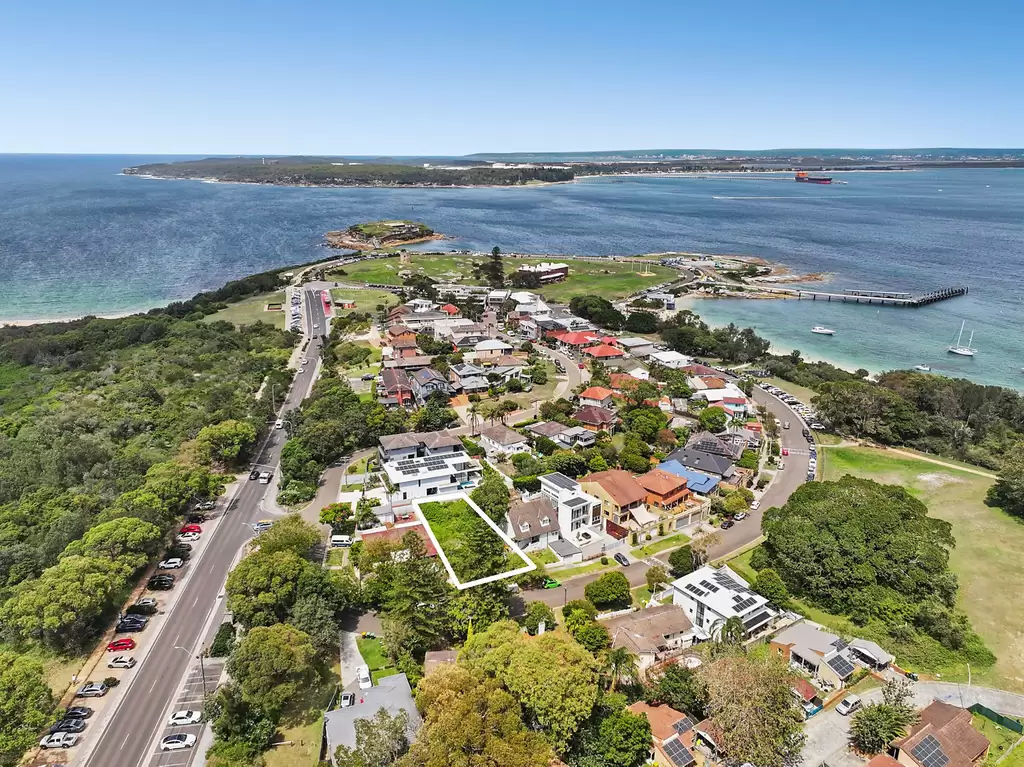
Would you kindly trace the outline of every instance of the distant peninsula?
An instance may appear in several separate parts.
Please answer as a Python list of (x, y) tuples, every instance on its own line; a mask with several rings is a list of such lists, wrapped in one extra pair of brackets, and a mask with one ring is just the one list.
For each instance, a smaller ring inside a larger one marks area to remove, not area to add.
[(495, 167), (491, 164), (452, 166), (366, 163), (318, 157), (254, 158), (236, 157), (141, 165), (123, 169), (123, 174), (162, 179), (189, 179), (233, 183), (244, 183), (295, 186), (382, 187), (465, 187), (514, 186), (571, 181), (576, 176), (572, 169), (540, 166)]
[(444, 239), (443, 235), (436, 233), (423, 223), (404, 220), (386, 220), (353, 225), (344, 230), (330, 231), (325, 234), (326, 245), (333, 248), (366, 251), (412, 244), (433, 240)]

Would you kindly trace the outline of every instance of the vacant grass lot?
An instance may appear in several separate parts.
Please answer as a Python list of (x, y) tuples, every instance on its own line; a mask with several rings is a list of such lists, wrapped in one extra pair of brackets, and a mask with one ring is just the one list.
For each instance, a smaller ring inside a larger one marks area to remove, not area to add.
[(988, 759), (983, 763), (987, 765), (994, 765), (1005, 754), (1011, 751), (1014, 744), (1021, 736), (1017, 733), (1002, 726), (985, 717), (975, 714), (972, 718), (972, 727), (983, 734), (990, 741), (990, 750)]
[(307, 767), (316, 763), (319, 756), (324, 712), (330, 703), (340, 681), (340, 665), (336, 662), (331, 669), (320, 676), (315, 684), (305, 690), (287, 706), (282, 718), (285, 724), (278, 728), (277, 740), (291, 743), (268, 750), (264, 757), (265, 767)]
[[(288, 307), (284, 306), (285, 300), (285, 290), (254, 296), (230, 304), (226, 308), (204, 318), (203, 322), (227, 321), (237, 326), (263, 322), (284, 330), (286, 318), (288, 314)], [(267, 303), (281, 303), (283, 308), (279, 311), (265, 311)]]
[(1024, 591), (1024, 525), (1000, 510), (985, 506), (983, 500), (991, 480), (981, 476), (869, 448), (838, 448), (829, 450), (824, 479), (837, 479), (846, 474), (869, 478), (882, 483), (900, 485), (927, 504), (931, 515), (950, 522), (957, 544), (951, 553), (951, 567), (960, 579), (960, 606), (970, 618), (974, 628), (998, 658), (991, 669), (974, 670), (973, 683), (1020, 692), (1024, 691), (1024, 670), (1020, 662), (1024, 655), (1024, 610), (1020, 606), (1020, 596)]
[(805, 405), (811, 405), (811, 399), (817, 394), (813, 390), (779, 378), (768, 378), (763, 380), (772, 385), (776, 386), (801, 400)]
[(483, 572), (477, 554), (471, 547), (470, 541), (474, 535), (480, 539), (491, 537), (498, 539), (505, 551), (505, 571), (514, 570), (529, 563), (519, 552), (512, 552), (480, 515), (463, 499), (449, 501), (420, 503), (419, 508), (459, 580), (463, 583), (503, 572)]
[[(399, 303), (398, 297), (391, 292), (379, 290), (347, 290), (343, 288), (331, 288), (332, 301), (336, 303), (331, 312), (336, 316), (340, 316), (355, 313), (363, 313), (368, 312), (375, 315), (378, 310), (378, 306), (392, 307)], [(337, 306), (338, 299), (347, 299), (356, 301), (356, 307), (351, 309), (343, 309)], [(349, 278), (342, 275), (327, 275), (326, 281), (344, 281)]]
[[(549, 301), (564, 302), (577, 295), (598, 294), (610, 300), (628, 295), (643, 288), (675, 278), (678, 274), (675, 270), (660, 266), (647, 266), (651, 276), (640, 276), (641, 265), (610, 261), (606, 264), (566, 259), (570, 266), (570, 275), (564, 282), (536, 290)], [(402, 285), (404, 281), (399, 274), (400, 270), (407, 269), (442, 282), (458, 282), (468, 284), (485, 284), (473, 278), (473, 267), (486, 259), (464, 256), (441, 256), (413, 254), (411, 266), (401, 266), (398, 258), (377, 259), (361, 262), (345, 267), (346, 275), (328, 279), (345, 279), (385, 285)], [(506, 274), (510, 274), (521, 265), (542, 263), (553, 259), (520, 259), (506, 258), (505, 263)]]

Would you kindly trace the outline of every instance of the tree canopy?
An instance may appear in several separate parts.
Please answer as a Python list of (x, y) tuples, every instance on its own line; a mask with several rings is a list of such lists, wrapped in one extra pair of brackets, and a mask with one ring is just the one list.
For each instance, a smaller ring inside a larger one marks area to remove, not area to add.
[(246, 634), (230, 656), (227, 667), (233, 681), (238, 684), (243, 700), (272, 715), (281, 710), (288, 701), (294, 698), (311, 683), (315, 673), (314, 665), (315, 651), (309, 635), (287, 624), (279, 623), (271, 626), (254, 628)]

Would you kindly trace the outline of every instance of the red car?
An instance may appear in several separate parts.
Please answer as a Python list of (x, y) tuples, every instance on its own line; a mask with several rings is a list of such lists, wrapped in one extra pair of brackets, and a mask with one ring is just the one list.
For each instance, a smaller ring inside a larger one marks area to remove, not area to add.
[(109, 652), (120, 652), (129, 651), (135, 649), (137, 645), (136, 640), (129, 638), (124, 638), (113, 641), (109, 643), (106, 649)]
[(784, 456), (788, 456), (789, 454), (789, 450), (786, 448), (782, 448), (781, 453)]
[(583, 369), (585, 369), (585, 364), (583, 363), (578, 363), (578, 368), (582, 370)]
[(196, 524), (187, 524), (181, 528), (181, 533), (201, 533), (202, 529), (200, 525)]

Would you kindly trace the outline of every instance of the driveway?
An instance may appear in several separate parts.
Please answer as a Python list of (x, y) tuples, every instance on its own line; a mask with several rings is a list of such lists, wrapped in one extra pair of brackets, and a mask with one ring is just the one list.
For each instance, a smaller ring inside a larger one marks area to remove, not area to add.
[[(848, 746), (850, 718), (839, 714), (831, 707), (812, 717), (805, 724), (806, 741), (801, 756), (803, 767), (818, 767), (825, 761), (831, 767), (858, 767), (867, 761), (852, 752)], [(997, 712), (1016, 717), (1024, 716), (1024, 695), (989, 688), (937, 682), (913, 683), (914, 705), (922, 709), (935, 700), (966, 708), (978, 702)], [(882, 692), (879, 688), (866, 692), (861, 696), (865, 704), (882, 701)]]

